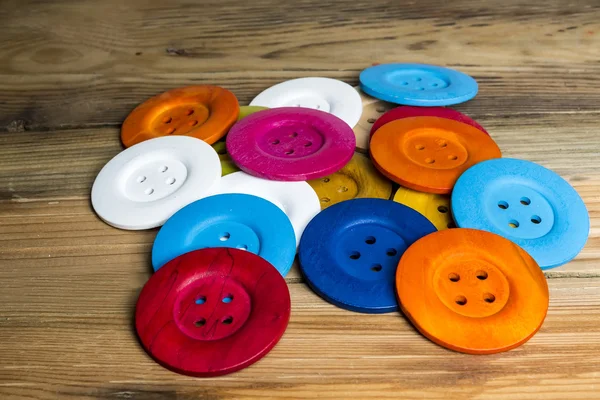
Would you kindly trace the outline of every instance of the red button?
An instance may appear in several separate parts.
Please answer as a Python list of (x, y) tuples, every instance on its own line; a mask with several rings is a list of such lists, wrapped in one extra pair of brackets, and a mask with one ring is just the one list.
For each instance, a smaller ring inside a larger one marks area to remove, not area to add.
[(196, 376), (214, 376), (227, 374), (247, 367), (267, 354), (281, 338), (288, 324), (290, 313), (290, 298), (287, 285), (279, 272), (270, 264), (259, 256), (246, 251), (227, 248), (212, 248), (194, 251), (175, 258), (156, 272), (147, 283), (140, 294), (136, 308), (136, 330), (146, 351), (162, 365), (179, 373)]

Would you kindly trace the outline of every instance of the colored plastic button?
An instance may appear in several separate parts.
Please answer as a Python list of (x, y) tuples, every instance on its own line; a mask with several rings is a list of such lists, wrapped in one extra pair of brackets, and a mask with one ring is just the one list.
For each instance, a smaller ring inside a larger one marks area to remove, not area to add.
[(361, 97), (363, 110), (360, 120), (353, 130), (356, 138), (356, 150), (363, 152), (367, 152), (369, 147), (370, 135), (371, 129), (373, 125), (382, 115), (382, 114), (396, 106), (396, 105), (376, 99), (367, 95), (357, 87), (355, 87)]
[(290, 80), (273, 86), (262, 92), (251, 101), (250, 106), (263, 106), (271, 108), (286, 107), (301, 107), (323, 111), (336, 116), (348, 124), (351, 128), (355, 126), (362, 114), (362, 106), (360, 97), (353, 87), (341, 81), (335, 79), (318, 77), (309, 77)]
[(251, 253), (234, 249), (212, 248), (191, 252), (177, 257), (154, 274), (142, 289), (136, 305), (135, 322), (137, 332), (144, 349), (163, 366), (182, 374), (207, 377), (228, 374), (242, 369), (254, 363), (267, 354), (281, 338), (288, 324), (291, 306), (289, 292), (285, 281), (273, 266), (263, 259)]
[(589, 217), (585, 204), (575, 190), (556, 173), (532, 162), (521, 160), (505, 158), (483, 162), (467, 170), (459, 179), (452, 194), (452, 209), (457, 226), (489, 231), (505, 237), (520, 246), (530, 254), (543, 269), (553, 268), (564, 264), (576, 257), (586, 243), (590, 227)]
[(205, 141), (211, 145), (226, 134), (231, 126), (236, 122), (239, 111), (238, 101), (233, 93), (220, 87), (204, 85), (202, 86), (192, 86), (170, 90), (149, 99), (135, 108), (128, 116), (122, 125), (121, 136), (123, 144), (127, 147), (146, 140), (162, 136), (179, 135), (191, 136)]
[(449, 194), (459, 176), (472, 165), (488, 159), (501, 157), (500, 149), (487, 134), (466, 124), (448, 119), (433, 117), (414, 117), (396, 120), (386, 124), (377, 130), (370, 143), (370, 151), (374, 165), (386, 176), (401, 185), (419, 191), (442, 194)]
[(342, 308), (365, 313), (379, 313), (390, 312), (398, 309), (395, 291), (395, 272), (399, 259), (407, 248), (418, 239), (435, 231), (434, 227), (427, 219), (417, 212), (405, 206), (388, 200), (374, 199), (355, 199), (333, 205), (320, 213), (309, 223), (302, 237), (299, 249), (299, 260), (302, 271), (308, 282), (315, 292), (329, 302)]
[(269, 107), (255, 106), (240, 106), (240, 110), (239, 113), (237, 121), (238, 120), (239, 121), (247, 116), (257, 112), (260, 111), (267, 110), (268, 108)]
[(413, 244), (402, 256), (396, 274), (396, 283), (401, 309), (423, 335), (440, 345), (456, 351), (472, 354), (490, 354), (509, 350), (526, 342), (539, 330), (546, 316), (549, 300), (548, 288), (544, 275), (532, 257), (517, 245), (497, 235), (488, 232), (468, 229), (450, 229), (429, 235)]
[(350, 162), (340, 170), (323, 178), (308, 181), (308, 183), (315, 191), (320, 201), (321, 207), (323, 209), (343, 201), (355, 198), (374, 198), (389, 199), (392, 192), (392, 182), (382, 176), (367, 157), (356, 152)]
[(212, 147), (200, 140), (194, 138), (178, 136), (172, 136), (149, 140), (124, 150), (108, 162), (97, 176), (92, 187), (91, 200), (95, 212), (107, 223), (118, 228), (133, 230), (148, 229), (160, 226), (175, 212), (188, 204), (209, 194), (221, 176), (221, 167), (217, 154)]
[(300, 181), (323, 177), (339, 170), (351, 159), (355, 146), (355, 138), (352, 129), (340, 119), (331, 114), (306, 108), (295, 108), (286, 107), (262, 111), (246, 117), (232, 128), (227, 137), (227, 149), (233, 161), (244, 171), (252, 175), (273, 180)]
[(384, 114), (373, 124), (370, 132), (371, 136), (382, 126), (395, 120), (411, 117), (416, 117), (429, 116), (449, 119), (464, 123), (489, 134), (481, 125), (469, 117), (453, 109), (441, 107), (422, 107), (403, 106), (392, 109)]
[(473, 78), (461, 72), (452, 69), (430, 65), (418, 64), (383, 64), (371, 67), (362, 71), (359, 77), (361, 89), (369, 95), (382, 100), (398, 104), (417, 106), (443, 106), (462, 103), (472, 99), (478, 93), (478, 84)]
[(298, 245), (303, 232), (306, 226), (309, 222), (321, 209), (318, 196), (308, 183), (304, 182), (287, 182), (266, 180), (252, 176), (243, 172), (235, 172), (222, 179), (216, 187), (216, 194), (235, 193), (242, 193), (260, 197), (274, 204), (282, 210), (288, 217), (294, 229), (296, 240), (296, 245)]
[(218, 154), (221, 163), (222, 173), (222, 177), (232, 173), (239, 171), (239, 169), (231, 159), (227, 152), (226, 145), (224, 141), (220, 141), (213, 144), (212, 146)]
[(407, 206), (422, 214), (439, 230), (456, 227), (450, 210), (450, 197), (446, 195), (441, 195), (415, 191), (401, 186), (396, 192), (393, 199), (394, 201)]
[(296, 242), (293, 228), (286, 214), (272, 203), (259, 197), (243, 194), (222, 194), (204, 198), (188, 205), (173, 215), (158, 232), (152, 250), (152, 263), (155, 270), (161, 268), (165, 263), (182, 254), (198, 249), (214, 247), (227, 247), (245, 250), (260, 256), (272, 264), (285, 276), (291, 267), (296, 251)]

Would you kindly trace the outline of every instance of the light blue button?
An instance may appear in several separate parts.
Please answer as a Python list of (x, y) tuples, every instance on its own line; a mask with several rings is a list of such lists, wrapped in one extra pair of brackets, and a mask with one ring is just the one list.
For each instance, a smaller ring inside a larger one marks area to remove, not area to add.
[(452, 69), (430, 65), (418, 64), (382, 64), (364, 69), (360, 75), (360, 87), (364, 92), (373, 97), (386, 101), (398, 104), (416, 106), (444, 106), (462, 103), (474, 98), (478, 91), (478, 83), (471, 77), (461, 72)]
[(588, 213), (585, 205), (576, 191), (562, 178), (552, 171), (532, 162), (506, 158), (485, 161), (475, 165), (462, 174), (456, 183), (452, 193), (451, 202), (453, 216), (458, 227), (485, 230), (501, 235), (519, 245), (533, 257), (542, 269), (548, 269), (562, 265), (573, 259), (581, 250), (587, 241), (590, 226)]

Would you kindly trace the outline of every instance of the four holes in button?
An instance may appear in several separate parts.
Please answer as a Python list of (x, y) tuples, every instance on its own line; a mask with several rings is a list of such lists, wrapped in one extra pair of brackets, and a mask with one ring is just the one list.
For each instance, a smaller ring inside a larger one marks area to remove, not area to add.
[[(467, 305), (467, 299), (464, 295), (459, 295), (455, 297), (455, 303), (461, 306)], [(488, 277), (488, 272), (481, 270), (476, 270), (475, 274), (478, 280), (486, 280)], [(488, 303), (492, 303), (496, 300), (495, 295), (487, 292), (483, 294), (483, 300)], [(448, 279), (453, 282), (460, 282), (460, 275), (456, 273), (451, 273), (448, 275)]]

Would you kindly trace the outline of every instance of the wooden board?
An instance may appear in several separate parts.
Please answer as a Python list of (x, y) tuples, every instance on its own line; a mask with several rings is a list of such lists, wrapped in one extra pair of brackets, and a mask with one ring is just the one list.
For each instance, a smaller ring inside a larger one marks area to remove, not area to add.
[[(213, 0), (198, 2), (63, 0), (48, 2), (7, 0), (0, 11), (0, 208), (0, 399), (85, 399), (266, 398), (541, 399), (600, 398), (600, 171), (597, 164), (600, 157), (600, 3), (594, 0), (532, 2), (477, 0), (399, 2), (362, 0), (322, 2), (307, 0), (293, 2)], [(118, 126), (136, 105), (161, 91), (190, 84), (209, 83), (230, 88), (244, 105), (269, 85), (288, 79), (309, 76), (333, 77), (357, 86), (359, 71), (376, 62), (421, 62), (452, 66), (476, 77), (481, 87), (476, 99), (455, 108), (482, 123), (507, 157), (530, 159), (556, 171), (574, 186), (586, 203), (591, 217), (590, 239), (579, 257), (565, 266), (545, 272), (550, 290), (550, 310), (542, 328), (527, 344), (509, 352), (488, 356), (470, 356), (445, 350), (420, 336), (401, 314), (360, 315), (333, 307), (308, 290), (296, 265), (286, 278), (293, 299), (289, 330), (268, 357), (242, 372), (220, 378), (198, 379), (173, 374), (153, 362), (142, 349), (133, 330), (134, 305), (141, 288), (151, 274), (150, 251), (157, 230), (130, 232), (108, 227), (95, 216), (88, 201), (91, 185), (100, 168), (121, 150)]]

